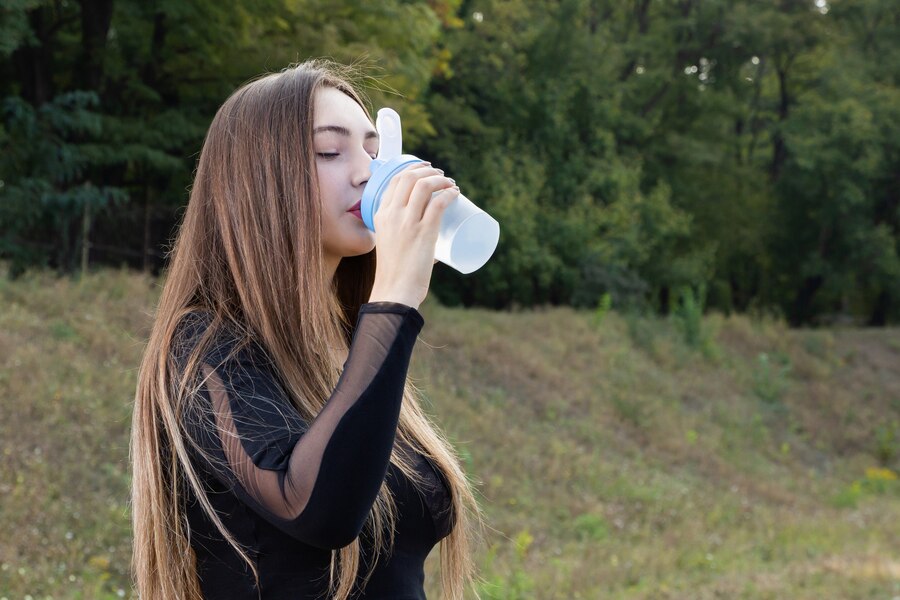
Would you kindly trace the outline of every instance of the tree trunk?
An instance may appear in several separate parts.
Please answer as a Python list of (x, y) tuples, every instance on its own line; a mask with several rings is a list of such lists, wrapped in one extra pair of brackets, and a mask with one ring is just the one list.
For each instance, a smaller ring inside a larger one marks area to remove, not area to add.
[(787, 69), (783, 67), (779, 66), (777, 70), (780, 97), (778, 114), (779, 116), (779, 122), (776, 126), (773, 136), (773, 154), (770, 169), (770, 176), (772, 181), (776, 181), (779, 177), (787, 154), (783, 135), (780, 129), (782, 125), (786, 120), (788, 115), (790, 103), (790, 98), (787, 86)]
[(891, 305), (891, 298), (889, 293), (886, 289), (882, 289), (877, 298), (874, 305), (868, 321), (868, 326), (879, 327), (884, 327), (887, 323), (888, 315)]
[(89, 240), (90, 224), (90, 202), (86, 201), (84, 204), (82, 224), (81, 241), (81, 271), (82, 275), (86, 274), (89, 266), (89, 250), (90, 244)]
[(104, 57), (107, 39), (111, 21), (113, 6), (113, 0), (81, 0), (82, 55), (82, 61), (80, 71), (83, 89), (96, 91), (99, 96), (104, 74)]
[(37, 39), (35, 44), (22, 45), (13, 53), (12, 58), (19, 80), (22, 85), (22, 97), (35, 107), (42, 105), (53, 97), (53, 92), (51, 75), (52, 65), (52, 41), (54, 30), (51, 26), (50, 8), (40, 7), (28, 12), (29, 24)]
[(151, 227), (150, 225), (152, 212), (151, 208), (152, 202), (152, 189), (150, 185), (146, 185), (145, 190), (144, 230), (143, 233), (143, 263), (142, 268), (145, 273), (149, 273), (152, 269), (151, 258)]
[(670, 310), (670, 288), (667, 286), (662, 286), (659, 291), (658, 300), (659, 298), (659, 313), (665, 316), (669, 314)]
[(812, 315), (812, 301), (815, 295), (824, 282), (824, 278), (820, 275), (805, 278), (797, 292), (795, 299), (793, 310), (790, 320), (790, 324), (795, 327), (810, 323)]

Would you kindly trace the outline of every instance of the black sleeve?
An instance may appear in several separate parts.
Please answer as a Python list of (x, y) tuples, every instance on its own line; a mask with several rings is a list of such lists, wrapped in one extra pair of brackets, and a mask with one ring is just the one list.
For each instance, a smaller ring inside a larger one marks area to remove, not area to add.
[(244, 349), (221, 360), (203, 360), (200, 394), (214, 418), (188, 418), (186, 428), (201, 450), (225, 464), (227, 469), (215, 468), (215, 462), (204, 462), (251, 509), (289, 535), (314, 547), (334, 549), (347, 545), (359, 535), (385, 477), (394, 442), (406, 377), (413, 347), (425, 320), (415, 308), (394, 302), (374, 302), (361, 307), (346, 363), (335, 389), (319, 414), (308, 424), (301, 419), (269, 366), (253, 352)]

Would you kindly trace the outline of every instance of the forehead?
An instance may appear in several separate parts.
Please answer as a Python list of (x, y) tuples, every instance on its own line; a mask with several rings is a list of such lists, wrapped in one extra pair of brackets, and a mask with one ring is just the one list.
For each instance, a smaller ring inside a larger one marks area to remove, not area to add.
[(324, 87), (316, 91), (314, 126), (339, 125), (350, 129), (352, 133), (361, 135), (372, 129), (372, 125), (362, 108), (351, 98), (344, 93), (334, 88)]

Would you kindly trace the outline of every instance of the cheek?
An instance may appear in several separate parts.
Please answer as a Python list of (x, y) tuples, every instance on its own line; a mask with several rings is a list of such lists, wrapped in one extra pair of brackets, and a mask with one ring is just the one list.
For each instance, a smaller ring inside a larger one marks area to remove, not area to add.
[(337, 222), (341, 218), (342, 214), (341, 206), (342, 206), (340, 190), (336, 182), (334, 177), (329, 177), (326, 170), (320, 169), (319, 174), (318, 181), (320, 197), (320, 205), (325, 226), (329, 230), (337, 226)]
[(319, 167), (318, 172), (318, 183), (322, 204), (327, 212), (334, 213), (335, 207), (340, 205), (340, 187), (338, 184), (338, 178), (331, 169)]

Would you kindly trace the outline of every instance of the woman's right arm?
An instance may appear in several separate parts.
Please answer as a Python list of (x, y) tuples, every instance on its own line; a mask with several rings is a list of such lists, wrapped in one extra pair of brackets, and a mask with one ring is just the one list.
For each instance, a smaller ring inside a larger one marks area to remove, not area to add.
[(218, 435), (200, 435), (202, 448), (225, 460), (227, 470), (213, 469), (219, 479), (233, 488), (239, 498), (261, 516), (297, 540), (319, 548), (336, 549), (351, 543), (360, 533), (386, 475), (394, 442), (409, 363), (416, 338), (425, 322), (416, 308), (396, 302), (380, 301), (362, 305), (344, 371), (327, 403), (305, 431), (293, 406), (265, 370), (260, 368), (244, 353), (218, 366), (203, 364), (204, 386), (202, 390), (211, 402)]

